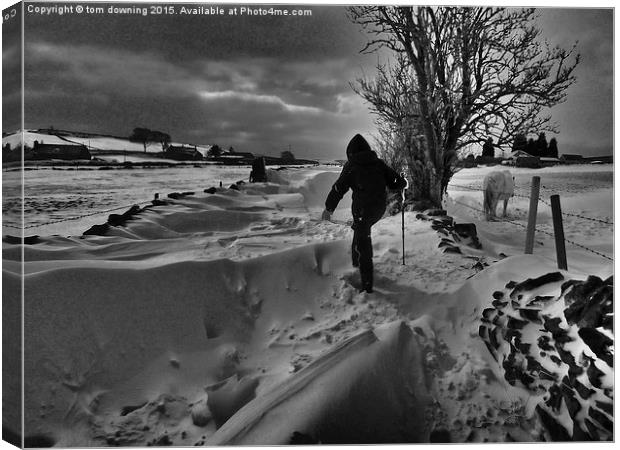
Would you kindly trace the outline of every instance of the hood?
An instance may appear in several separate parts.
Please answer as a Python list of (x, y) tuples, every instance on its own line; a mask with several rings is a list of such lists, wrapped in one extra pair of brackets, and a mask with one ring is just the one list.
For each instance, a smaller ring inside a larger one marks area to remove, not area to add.
[(374, 151), (368, 150), (369, 151), (364, 151), (352, 154), (348, 156), (348, 161), (354, 164), (358, 164), (362, 165), (373, 164), (380, 160), (378, 158)]
[(370, 146), (366, 140), (360, 134), (356, 134), (351, 140), (348, 145), (346, 151), (347, 157), (350, 161), (351, 156), (355, 154), (371, 152)]

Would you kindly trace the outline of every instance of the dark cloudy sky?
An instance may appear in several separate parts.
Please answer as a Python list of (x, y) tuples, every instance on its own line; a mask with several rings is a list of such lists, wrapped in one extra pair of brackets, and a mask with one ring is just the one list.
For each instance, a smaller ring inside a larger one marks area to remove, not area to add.
[[(373, 119), (364, 103), (352, 92), (349, 83), (362, 73), (372, 74), (377, 55), (360, 55), (366, 37), (359, 28), (348, 20), (343, 6), (295, 6), (313, 11), (310, 17), (190, 16), (95, 15), (81, 14), (49, 15), (25, 14), (25, 128), (53, 127), (128, 136), (134, 127), (140, 126), (167, 132), (177, 141), (199, 144), (212, 144), (265, 154), (278, 154), (289, 146), (298, 157), (341, 158), (348, 139), (356, 132), (373, 133)], [(611, 10), (568, 10), (550, 9), (542, 11), (541, 24), (551, 42), (568, 46), (578, 38), (583, 61), (578, 70), (579, 83), (570, 90), (568, 102), (554, 112), (561, 131), (557, 137), (561, 153), (610, 154), (612, 150), (613, 28)], [(3, 83), (3, 131), (20, 127), (6, 113), (15, 108), (18, 96), (6, 96), (7, 90), (14, 92), (6, 79)], [(4, 43), (3, 64), (11, 68), (10, 48)], [(182, 4), (169, 3), (179, 10)]]

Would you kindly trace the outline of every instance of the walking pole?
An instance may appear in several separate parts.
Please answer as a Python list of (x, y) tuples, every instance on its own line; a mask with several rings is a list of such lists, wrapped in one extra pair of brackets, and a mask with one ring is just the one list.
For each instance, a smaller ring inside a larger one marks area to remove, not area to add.
[(402, 203), (401, 207), (402, 227), (402, 266), (406, 265), (405, 262), (405, 240), (404, 242), (405, 236), (404, 213), (404, 191), (403, 189)]
[(408, 182), (404, 172), (400, 174), (402, 175), (406, 183), (406, 184), (402, 191), (401, 198), (401, 213), (402, 235), (402, 266), (406, 265), (405, 260), (405, 225), (404, 218), (405, 206), (406, 190), (408, 186)]

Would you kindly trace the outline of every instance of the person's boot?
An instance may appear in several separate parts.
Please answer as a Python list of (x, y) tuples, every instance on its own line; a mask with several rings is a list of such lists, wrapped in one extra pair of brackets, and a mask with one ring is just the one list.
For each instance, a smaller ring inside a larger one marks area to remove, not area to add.
[(370, 271), (360, 271), (362, 284), (361, 292), (373, 293), (373, 274), (372, 270)]

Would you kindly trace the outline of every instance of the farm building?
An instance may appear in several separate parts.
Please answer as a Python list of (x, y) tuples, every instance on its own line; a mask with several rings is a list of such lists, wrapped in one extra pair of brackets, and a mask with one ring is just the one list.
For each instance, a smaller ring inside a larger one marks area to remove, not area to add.
[(32, 152), (32, 159), (38, 160), (45, 159), (76, 160), (91, 160), (91, 155), (86, 146), (79, 144), (57, 144), (59, 143), (51, 144), (45, 144), (35, 140)]
[(556, 165), (561, 164), (561, 160), (559, 158), (547, 157), (540, 157), (539, 159), (541, 164), (543, 167), (552, 166)]
[(533, 156), (526, 152), (521, 150), (517, 150), (510, 153), (510, 154), (502, 164), (506, 165), (510, 165), (518, 167), (536, 168), (540, 167), (540, 158)]
[(182, 145), (180, 146), (170, 145), (164, 153), (164, 157), (167, 158), (180, 161), (192, 161), (200, 160), (204, 159), (202, 153), (194, 146), (188, 146)]
[(239, 165), (251, 164), (255, 158), (253, 154), (248, 152), (236, 152), (232, 153), (224, 153), (214, 159), (225, 164), (241, 164)]

